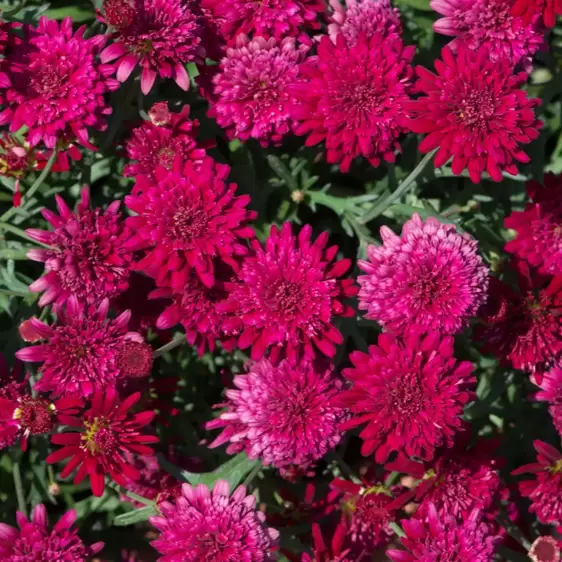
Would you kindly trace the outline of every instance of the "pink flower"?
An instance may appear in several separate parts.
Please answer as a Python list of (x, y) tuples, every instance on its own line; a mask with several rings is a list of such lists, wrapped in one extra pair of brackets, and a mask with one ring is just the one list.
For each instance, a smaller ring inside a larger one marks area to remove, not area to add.
[(190, 272), (187, 280), (181, 291), (166, 287), (156, 289), (150, 293), (150, 299), (171, 299), (172, 303), (163, 310), (156, 322), (156, 328), (163, 330), (172, 328), (180, 322), (185, 331), (188, 343), (197, 347), (199, 354), (203, 355), (207, 349), (213, 351), (218, 339), (227, 351), (232, 351), (236, 342), (236, 337), (222, 329), (227, 315), (219, 310), (219, 304), (225, 301), (228, 295), (225, 285), (232, 278), (234, 274), (231, 268), (223, 264), (219, 264), (219, 268), (215, 266), (215, 284), (210, 288), (205, 286), (194, 271)]
[(27, 375), (24, 374), (23, 365), (20, 361), (16, 361), (14, 368), (10, 369), (4, 356), (0, 353), (0, 398), (10, 399), (15, 399), (26, 392), (29, 384)]
[(201, 45), (201, 39), (204, 32), (202, 15), (196, 8), (196, 3), (182, 0), (106, 0), (103, 5), (104, 15), (102, 20), (113, 29), (116, 42), (105, 48), (101, 55), (101, 60), (105, 63), (117, 60), (117, 80), (124, 83), (138, 64), (142, 67), (141, 82), (141, 90), (146, 96), (153, 87), (157, 74), (164, 78), (173, 78), (177, 85), (184, 90), (188, 90), (190, 81), (185, 66), (189, 62), (203, 63), (205, 52)]
[(231, 314), (222, 326), (226, 331), (239, 334), (238, 345), (241, 349), (252, 348), (251, 358), (259, 361), (271, 347), (270, 358), (274, 363), (285, 356), (292, 360), (305, 356), (313, 358), (319, 349), (321, 354), (331, 357), (335, 355), (337, 344), (343, 343), (343, 336), (333, 324), (334, 317), (353, 315), (353, 309), (341, 300), (353, 296), (358, 292), (351, 279), (340, 279), (352, 265), (349, 259), (336, 260), (337, 246), (326, 247), (329, 233), (325, 232), (312, 241), (312, 228), (307, 225), (302, 228), (297, 236), (293, 235), (290, 223), (284, 223), (280, 231), (273, 225), (264, 247), (257, 241), (252, 241), (253, 252), (243, 263), (236, 283), (226, 283), (225, 287), (229, 294), (227, 301), (218, 305), (217, 310)]
[(37, 31), (27, 26), (25, 41), (8, 52), (1, 62), (0, 67), (9, 77), (9, 84), (1, 84), (0, 102), (5, 108), (0, 114), (0, 125), (9, 124), (9, 130), (14, 133), (23, 127), (28, 127), (27, 139), (32, 147), (43, 141), (48, 148), (55, 148), (59, 140), (77, 139), (78, 143), (93, 148), (88, 139), (88, 127), (103, 131), (106, 127), (106, 117), (112, 110), (105, 100), (105, 93), (118, 88), (118, 82), (110, 76), (115, 72), (112, 66), (98, 63), (97, 57), (106, 40), (105, 36), (99, 35), (84, 39), (85, 25), (73, 34), (71, 17), (66, 18), (60, 23), (41, 16)]
[(531, 71), (533, 55), (544, 45), (544, 29), (540, 24), (538, 15), (530, 23), (526, 25), (521, 18), (512, 15), (513, 0), (478, 0), (474, 2), (467, 0), (432, 0), (430, 4), (433, 9), (444, 17), (435, 22), (434, 27), (436, 32), (457, 38), (448, 45), (455, 50), (458, 43), (463, 42), (471, 49), (476, 50), (482, 46), (487, 49), (493, 61), (504, 59), (508, 60), (512, 66), (522, 65), (526, 71)]
[(87, 304), (97, 305), (106, 298), (113, 298), (128, 287), (129, 269), (133, 260), (132, 252), (125, 246), (130, 235), (118, 210), (120, 205), (120, 201), (113, 201), (103, 213), (100, 208), (91, 210), (89, 190), (86, 186), (82, 191), (81, 200), (78, 204), (76, 212), (71, 211), (60, 196), (55, 197), (60, 216), (47, 209), (43, 210), (42, 215), (53, 227), (53, 232), (37, 229), (27, 229), (27, 234), (35, 240), (52, 248), (31, 249), (27, 255), (32, 260), (45, 263), (46, 274), (30, 285), (31, 292), (44, 292), (39, 301), (39, 307), (54, 303), (62, 305), (72, 296)]
[(512, 13), (516, 16), (521, 16), (526, 24), (530, 23), (538, 15), (542, 16), (545, 25), (550, 28), (554, 27), (556, 22), (556, 16), (562, 14), (562, 0), (515, 0), (512, 10)]
[(39, 562), (39, 560), (48, 560), (54, 562), (81, 562), (101, 551), (105, 543), (99, 542), (87, 547), (79, 537), (73, 526), (76, 519), (76, 512), (72, 510), (65, 513), (50, 531), (49, 529), (47, 512), (44, 504), (38, 504), (33, 511), (33, 516), (30, 522), (23, 513), (18, 512), (16, 516), (19, 530), (0, 522), (0, 557), (3, 562)]
[(369, 246), (367, 250), (369, 261), (359, 261), (358, 266), (367, 274), (357, 277), (361, 288), (359, 292), (359, 309), (367, 311), (365, 318), (376, 320), (388, 329), (399, 332), (414, 324), (422, 331), (433, 329), (449, 334), (457, 333), (467, 326), (468, 319), (476, 313), (487, 297), (488, 271), (477, 251), (478, 243), (470, 235), (457, 233), (455, 225), (441, 223), (431, 216), (424, 222), (416, 212), (403, 227), (401, 236), (397, 236), (386, 225), (381, 228), (382, 246)]
[(543, 376), (539, 384), (541, 391), (536, 394), (535, 398), (540, 401), (546, 401), (549, 405), (549, 413), (558, 432), (562, 437), (562, 368), (558, 367), (554, 367)]
[(127, 246), (134, 250), (148, 250), (147, 255), (137, 264), (137, 268), (155, 278), (160, 285), (169, 285), (181, 291), (187, 282), (191, 270), (195, 271), (205, 286), (211, 287), (215, 284), (214, 259), (218, 258), (236, 270), (239, 257), (247, 254), (246, 239), (254, 237), (254, 231), (249, 224), (257, 214), (246, 209), (251, 199), (247, 195), (235, 196), (237, 184), (226, 182), (229, 166), (215, 163), (211, 158), (207, 158), (198, 166), (190, 160), (184, 163), (181, 158), (175, 159), (171, 171), (161, 166), (155, 169), (156, 183), (152, 183), (146, 176), (139, 176), (132, 194), (125, 197), (126, 206), (138, 215), (127, 218), (127, 224), (134, 233)]
[(62, 447), (48, 456), (46, 460), (49, 465), (70, 458), (61, 473), (61, 478), (65, 478), (78, 469), (73, 483), (78, 484), (88, 475), (93, 494), (98, 497), (103, 495), (105, 475), (109, 476), (121, 486), (126, 487), (128, 480), (137, 480), (141, 474), (126, 457), (127, 453), (144, 456), (154, 455), (154, 451), (149, 445), (158, 442), (158, 437), (145, 434), (145, 428), (153, 419), (156, 414), (152, 411), (145, 411), (133, 414), (129, 410), (142, 398), (140, 393), (133, 394), (121, 401), (116, 389), (108, 388), (93, 395), (90, 408), (78, 418), (68, 419), (64, 422), (79, 431), (56, 434), (51, 437), (51, 442)]
[(399, 452), (431, 461), (438, 446), (452, 447), (454, 434), (461, 426), (461, 417), (465, 405), (472, 399), (475, 378), (472, 374), (473, 366), (469, 361), (458, 362), (453, 355), (453, 337), (441, 337), (436, 331), (422, 337), (414, 326), (406, 331), (400, 339), (387, 333), (379, 334), (378, 345), (369, 346), (369, 355), (358, 351), (349, 355), (354, 368), (344, 369), (343, 374), (355, 386), (341, 395), (341, 403), (350, 409), (355, 416), (343, 426), (348, 428), (366, 424), (360, 435), (363, 440), (362, 453), (366, 457), (374, 452), (377, 463), (385, 463), (392, 452)]
[(219, 479), (211, 492), (206, 485), (199, 485), (194, 488), (187, 484), (182, 485), (182, 493), (174, 503), (164, 502), (160, 504), (161, 516), (150, 518), (151, 522), (161, 533), (159, 538), (151, 543), (161, 555), (159, 562), (200, 562), (204, 560), (238, 560), (246, 562), (269, 562), (274, 560), (271, 550), (276, 544), (279, 532), (265, 526), (265, 515), (255, 509), (257, 499), (252, 495), (247, 495), (245, 486), (239, 486), (230, 497), (228, 482)]
[(261, 36), (266, 39), (272, 37), (278, 40), (288, 36), (302, 41), (307, 39), (305, 29), (320, 29), (320, 16), (325, 10), (325, 4), (323, 0), (262, 0), (258, 2), (245, 0), (206, 0), (205, 4), (221, 23), (220, 28), (221, 33), (232, 45), (239, 34)]
[(435, 168), (442, 166), (452, 158), (451, 167), (454, 174), (458, 175), (466, 168), (473, 182), (478, 183), (483, 172), (487, 171), (493, 181), (502, 181), (502, 171), (515, 175), (518, 171), (516, 162), (528, 163), (531, 159), (519, 146), (529, 143), (538, 137), (542, 122), (536, 119), (534, 109), (541, 101), (537, 99), (529, 99), (526, 92), (519, 87), (528, 79), (525, 72), (514, 73), (513, 64), (505, 59), (491, 60), (486, 46), (475, 50), (464, 43), (459, 43), (454, 54), (449, 46), (442, 50), (442, 60), (436, 61), (437, 75), (422, 67), (417, 67), (418, 80), (413, 91), (422, 95), (405, 106), (411, 114), (410, 127), (414, 133), (428, 134), (419, 145), (419, 150), (424, 153), (439, 148), (434, 161)]
[(493, 562), (499, 537), (493, 535), (493, 528), (485, 523), (481, 522), (481, 516), (479, 510), (474, 510), (467, 519), (458, 523), (453, 516), (438, 514), (434, 506), (430, 505), (428, 511), (428, 521), (424, 523), (418, 519), (402, 520), (402, 526), (406, 534), (400, 541), (409, 551), (390, 549), (385, 553), (394, 562), (427, 562), (439, 560), (453, 560), (457, 562)]
[(534, 562), (559, 562), (561, 553), (559, 544), (557, 540), (550, 536), (539, 536), (533, 543), (528, 553), (529, 558)]
[(342, 35), (350, 45), (354, 45), (357, 41), (360, 34), (364, 33), (369, 38), (378, 32), (387, 37), (391, 34), (402, 35), (402, 26), (399, 9), (392, 7), (391, 0), (347, 0), (344, 7), (339, 0), (330, 0), (330, 5), (334, 11), (330, 18), (331, 22), (328, 26), (328, 30), (331, 40), (336, 42), (338, 33)]
[(326, 541), (323, 536), (320, 527), (317, 523), (313, 523), (312, 527), (313, 547), (313, 557), (304, 552), (301, 557), (301, 562), (356, 562), (349, 553), (349, 549), (344, 549), (343, 545), (346, 535), (346, 530), (344, 525), (340, 524), (337, 526), (335, 532), (329, 534), (331, 541)]
[(126, 327), (131, 313), (127, 310), (114, 320), (107, 319), (109, 305), (107, 300), (103, 301), (97, 310), (90, 313), (74, 296), (68, 300), (65, 309), (58, 309), (58, 324), (49, 326), (36, 319), (32, 319), (32, 324), (35, 329), (46, 341), (39, 345), (20, 349), (15, 356), (24, 361), (42, 363), (40, 370), (42, 377), (35, 385), (35, 389), (40, 392), (49, 392), (55, 396), (89, 396), (96, 390), (102, 390), (116, 385), (119, 380), (129, 374), (126, 370), (122, 371), (121, 357), (123, 352), (127, 352), (126, 343), (132, 341), (143, 343), (142, 337), (137, 332), (128, 332)]
[(258, 139), (263, 147), (271, 143), (280, 144), (284, 136), (291, 132), (295, 124), (289, 108), (294, 100), (288, 89), (289, 85), (296, 83), (299, 70), (299, 63), (303, 61), (308, 48), (302, 45), (297, 47), (293, 38), (286, 38), (281, 41), (271, 38), (267, 40), (262, 37), (257, 37), (250, 41), (246, 35), (239, 35), (236, 40), (236, 48), (230, 48), (220, 64), (220, 68), (213, 80), (214, 84), (211, 109), (209, 115), (216, 118), (218, 125), (225, 129), (229, 138), (238, 138), (244, 141), (253, 138)]
[(405, 108), (404, 104), (408, 99), (413, 71), (410, 63), (416, 48), (404, 47), (398, 35), (385, 36), (376, 32), (369, 39), (363, 33), (353, 46), (349, 45), (343, 35), (338, 36), (335, 44), (327, 37), (321, 37), (317, 56), (311, 57), (301, 65), (301, 82), (292, 86), (291, 93), (297, 98), (293, 108), (293, 117), (301, 123), (295, 128), (298, 135), (308, 135), (306, 146), (313, 146), (325, 140), (328, 163), (338, 163), (342, 171), (346, 172), (355, 158), (362, 156), (374, 166), (378, 166), (382, 160), (394, 163), (396, 151), (400, 150), (399, 138), (406, 130), (403, 125)]
[(266, 358), (250, 366), (248, 374), (234, 377), (235, 389), (226, 391), (227, 400), (226, 411), (216, 419), (206, 424), (208, 429), (224, 428), (223, 433), (209, 446), (216, 447), (230, 441), (227, 452), (233, 454), (243, 450), (253, 459), (259, 458), (267, 465), (283, 468), (293, 465), (308, 467), (323, 457), (338, 444), (342, 436), (340, 425), (347, 417), (346, 411), (334, 403), (334, 398), (342, 391), (342, 381), (334, 374), (332, 366), (315, 365), (305, 359), (295, 366), (286, 359), (275, 366)]
[(128, 158), (137, 162), (125, 166), (124, 175), (131, 177), (142, 175), (148, 177), (151, 181), (155, 182), (154, 171), (159, 166), (171, 169), (175, 156), (180, 155), (185, 160), (200, 162), (205, 158), (206, 152), (204, 147), (197, 144), (196, 139), (199, 129), (199, 120), (188, 120), (190, 109), (188, 105), (184, 106), (178, 114), (168, 109), (168, 102), (158, 102), (148, 111), (149, 117), (140, 127), (134, 128), (126, 145)]
[(492, 353), (502, 360), (510, 363), (517, 369), (541, 373), (557, 363), (562, 355), (562, 275), (546, 280), (536, 275), (532, 281), (529, 271), (519, 275), (520, 288), (518, 293), (493, 276), (490, 280), (488, 303), (482, 310), (483, 325), (477, 327), (475, 334), (476, 339), (484, 343), (483, 349), (484, 353)]
[(526, 205), (524, 211), (515, 211), (505, 219), (505, 227), (516, 231), (516, 238), (505, 245), (505, 250), (526, 261), (533, 267), (538, 268), (539, 273), (555, 275), (562, 273), (562, 233), (560, 225), (562, 221), (562, 177), (549, 173), (544, 175), (544, 187), (538, 182), (533, 180), (527, 183), (527, 191), (530, 200)]
[(562, 523), (562, 454), (553, 447), (543, 441), (537, 440), (533, 442), (537, 455), (537, 463), (524, 465), (511, 473), (517, 475), (530, 473), (535, 475), (535, 479), (519, 482), (520, 493), (531, 501), (530, 512), (535, 513), (539, 521), (545, 525)]

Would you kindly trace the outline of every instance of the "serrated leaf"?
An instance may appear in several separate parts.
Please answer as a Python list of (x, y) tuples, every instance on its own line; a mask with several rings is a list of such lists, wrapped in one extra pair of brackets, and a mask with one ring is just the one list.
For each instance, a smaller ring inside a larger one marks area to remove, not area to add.
[(140, 508), (124, 514), (119, 515), (115, 518), (114, 523), (115, 526), (127, 526), (135, 524), (140, 522), (147, 521), (149, 517), (153, 516), (158, 514), (156, 507), (151, 505)]

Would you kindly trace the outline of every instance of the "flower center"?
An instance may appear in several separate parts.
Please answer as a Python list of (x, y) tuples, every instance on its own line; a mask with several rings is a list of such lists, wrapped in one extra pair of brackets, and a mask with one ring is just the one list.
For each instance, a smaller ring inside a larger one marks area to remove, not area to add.
[(55, 410), (54, 405), (42, 399), (25, 398), (20, 400), (19, 406), (14, 413), (14, 419), (18, 419), (22, 428), (28, 431), (32, 434), (42, 434), (50, 432), (54, 428), (53, 417)]
[(171, 120), (171, 113), (169, 110), (167, 102), (158, 102), (150, 109), (148, 113), (150, 120), (154, 125), (159, 126), (164, 126), (169, 124)]
[(283, 280), (278, 280), (266, 289), (266, 297), (265, 304), (271, 310), (276, 311), (288, 316), (295, 315), (300, 308), (303, 296), (300, 284), (290, 282)]
[(423, 409), (423, 402), (422, 391), (417, 375), (412, 375), (406, 380), (402, 381), (390, 391), (390, 399), (392, 408), (404, 417), (408, 417), (416, 415)]
[(207, 214), (202, 209), (184, 208), (177, 209), (173, 217), (172, 234), (173, 238), (185, 241), (190, 241), (203, 235), (207, 229), (209, 218)]
[(120, 29), (128, 27), (135, 19), (135, 9), (128, 0), (105, 0), (104, 5), (105, 21), (111, 26)]
[(472, 128), (482, 129), (486, 129), (489, 121), (494, 116), (496, 109), (496, 105), (492, 93), (486, 90), (479, 91), (478, 90), (468, 92), (461, 98), (457, 112), (460, 121)]
[(68, 63), (62, 60), (63, 56), (61, 59), (50, 61), (52, 62), (36, 69), (31, 78), (30, 85), (33, 91), (38, 94), (47, 98), (64, 96), (68, 88), (69, 77), (69, 73), (67, 69)]
[(153, 365), (152, 348), (144, 343), (132, 341), (125, 341), (119, 350), (117, 358), (117, 366), (125, 376), (133, 378), (139, 378), (147, 376), (150, 372)]
[(555, 474), (561, 472), (562, 472), (562, 459), (559, 459), (555, 464), (550, 466), (549, 468), (551, 472)]
[(235, 555), (238, 553), (233, 551), (233, 547), (229, 538), (220, 533), (204, 533), (198, 536), (197, 535), (198, 549), (203, 562), (227, 562), (236, 558), (231, 555)]
[(409, 283), (409, 287), (419, 304), (427, 306), (432, 304), (446, 294), (449, 288), (446, 278), (435, 275), (431, 272), (423, 272), (422, 274)]
[(82, 447), (87, 450), (93, 455), (102, 454), (111, 454), (118, 448), (119, 442), (114, 431), (110, 427), (106, 420), (103, 417), (83, 422), (85, 430), (81, 437)]
[(157, 158), (158, 164), (164, 167), (169, 170), (172, 168), (172, 164), (176, 153), (169, 146), (165, 146), (160, 149), (157, 154)]

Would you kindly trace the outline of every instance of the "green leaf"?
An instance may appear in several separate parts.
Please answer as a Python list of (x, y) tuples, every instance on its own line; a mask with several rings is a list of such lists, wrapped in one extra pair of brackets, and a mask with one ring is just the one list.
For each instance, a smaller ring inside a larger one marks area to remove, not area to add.
[(45, 16), (49, 17), (50, 19), (61, 20), (66, 17), (71, 17), (74, 23), (81, 23), (95, 20), (95, 13), (86, 6), (66, 6), (62, 7), (49, 9), (45, 12)]
[(148, 506), (123, 514), (117, 516), (114, 521), (114, 525), (119, 526), (127, 526), (135, 524), (140, 522), (147, 521), (149, 517), (159, 514), (155, 505), (152, 506)]
[(430, 6), (429, 0), (397, 0), (397, 4), (408, 6), (423, 11), (432, 11), (432, 8)]

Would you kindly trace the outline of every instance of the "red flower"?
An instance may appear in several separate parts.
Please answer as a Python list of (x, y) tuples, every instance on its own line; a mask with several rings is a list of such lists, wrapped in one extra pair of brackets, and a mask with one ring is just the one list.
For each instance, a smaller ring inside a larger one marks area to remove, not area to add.
[(522, 495), (531, 501), (530, 511), (535, 514), (540, 522), (546, 525), (562, 523), (562, 454), (553, 447), (543, 441), (535, 440), (533, 444), (537, 454), (537, 463), (527, 464), (513, 471), (512, 475), (519, 475), (527, 473), (535, 474), (535, 480), (526, 480), (519, 483), (519, 488)]
[(400, 150), (399, 137), (406, 132), (404, 125), (404, 105), (409, 99), (409, 93), (413, 71), (410, 63), (415, 51), (415, 47), (404, 47), (400, 38), (394, 34), (388, 37), (376, 32), (369, 39), (363, 33), (353, 46), (349, 45), (343, 35), (338, 35), (335, 46), (330, 37), (322, 37), (318, 49), (318, 55), (310, 58), (301, 64), (301, 77), (305, 81), (291, 85), (288, 91), (294, 95), (293, 116), (300, 123), (295, 130), (297, 134), (308, 135), (306, 146), (313, 146), (325, 140), (328, 163), (339, 163), (341, 170), (346, 172), (355, 158), (362, 156), (374, 166), (378, 166), (381, 161), (395, 162), (395, 152)]
[(517, 16), (522, 16), (524, 23), (530, 23), (537, 14), (542, 15), (545, 25), (551, 28), (555, 26), (556, 20), (556, 16), (562, 14), (562, 0), (515, 0), (513, 7), (513, 14)]
[(141, 474), (126, 458), (126, 453), (143, 456), (155, 454), (149, 444), (156, 443), (158, 438), (144, 433), (144, 428), (154, 419), (154, 411), (146, 411), (134, 414), (128, 412), (141, 398), (140, 393), (136, 393), (121, 401), (115, 389), (110, 388), (93, 395), (90, 408), (79, 418), (66, 420), (66, 424), (78, 429), (79, 431), (53, 435), (51, 439), (52, 443), (63, 447), (47, 457), (47, 462), (51, 464), (70, 458), (60, 475), (64, 479), (78, 468), (74, 481), (78, 485), (87, 475), (90, 479), (93, 494), (99, 497), (104, 493), (104, 479), (107, 474), (120, 485), (126, 487), (128, 480), (137, 480)]
[(285, 355), (292, 360), (302, 356), (314, 357), (318, 349), (323, 355), (334, 357), (337, 345), (344, 342), (340, 332), (333, 324), (334, 316), (353, 316), (353, 309), (340, 301), (358, 293), (352, 279), (340, 279), (352, 265), (349, 259), (334, 261), (339, 247), (333, 246), (326, 248), (329, 233), (325, 232), (312, 241), (312, 228), (306, 224), (295, 237), (292, 233), (291, 224), (285, 223), (280, 231), (273, 225), (264, 247), (257, 241), (252, 241), (253, 254), (244, 261), (239, 273), (237, 282), (224, 285), (230, 294), (227, 301), (218, 305), (218, 311), (228, 312), (231, 316), (222, 326), (227, 331), (240, 334), (237, 345), (242, 349), (252, 347), (251, 358), (259, 361), (271, 347), (270, 360), (276, 362)]
[(312, 527), (313, 547), (313, 554), (312, 558), (309, 554), (304, 553), (301, 558), (301, 562), (354, 562), (356, 558), (350, 558), (349, 549), (344, 550), (343, 546), (346, 535), (346, 529), (342, 524), (338, 525), (334, 533), (330, 533), (331, 540), (328, 544), (324, 538), (319, 525), (315, 522)]
[(452, 157), (451, 167), (454, 174), (459, 174), (466, 168), (473, 182), (478, 183), (483, 172), (487, 171), (493, 181), (502, 181), (502, 171), (515, 175), (518, 171), (516, 162), (527, 163), (531, 159), (519, 146), (529, 143), (538, 137), (542, 122), (536, 119), (533, 109), (541, 102), (537, 99), (528, 99), (526, 92), (519, 87), (528, 79), (525, 72), (514, 73), (513, 64), (506, 59), (491, 62), (487, 48), (471, 49), (464, 43), (457, 45), (456, 54), (447, 46), (442, 51), (442, 59), (435, 62), (436, 75), (421, 66), (416, 68), (418, 79), (413, 90), (423, 95), (405, 105), (411, 113), (410, 127), (413, 132), (427, 135), (418, 147), (421, 152), (428, 152), (439, 147), (434, 163), (436, 168), (442, 166)]
[(125, 246), (130, 235), (118, 211), (121, 202), (113, 201), (103, 214), (100, 208), (90, 210), (90, 196), (88, 187), (83, 188), (76, 212), (71, 211), (60, 196), (55, 196), (60, 216), (47, 209), (43, 210), (43, 216), (54, 228), (53, 232), (37, 229), (27, 229), (27, 234), (32, 238), (52, 248), (31, 249), (27, 255), (32, 260), (45, 263), (46, 274), (30, 285), (31, 292), (44, 292), (39, 301), (39, 307), (53, 303), (64, 304), (72, 295), (83, 302), (98, 306), (105, 298), (113, 298), (128, 287), (129, 270), (132, 262), (132, 252)]
[(215, 284), (214, 259), (218, 258), (237, 270), (237, 259), (249, 252), (244, 242), (255, 235), (249, 223), (257, 214), (246, 209), (251, 199), (247, 195), (235, 196), (237, 184), (226, 182), (230, 167), (216, 163), (210, 158), (206, 158), (200, 166), (177, 157), (171, 170), (159, 166), (155, 171), (155, 185), (146, 176), (139, 176), (132, 194), (125, 197), (125, 204), (138, 215), (127, 218), (127, 224), (133, 233), (127, 247), (136, 250), (148, 250), (148, 254), (135, 266), (155, 278), (160, 285), (169, 285), (181, 291), (187, 282), (190, 273), (193, 269), (205, 286), (211, 287)]
[(538, 384), (542, 390), (535, 395), (536, 400), (549, 402), (549, 412), (552, 418), (555, 428), (562, 437), (562, 368), (558, 367), (554, 367), (542, 377), (542, 379)]
[(377, 463), (385, 463), (392, 452), (402, 452), (409, 456), (416, 456), (429, 460), (433, 458), (435, 449), (442, 446), (452, 447), (455, 431), (459, 429), (464, 406), (473, 398), (473, 392), (469, 389), (474, 385), (473, 366), (470, 362), (458, 362), (453, 355), (453, 337), (441, 337), (436, 331), (421, 337), (415, 326), (407, 330), (401, 339), (385, 332), (379, 336), (378, 345), (369, 346), (369, 353), (353, 352), (350, 356), (353, 368), (344, 369), (343, 375), (354, 384), (353, 388), (342, 393), (340, 401), (356, 415), (343, 426), (349, 428), (366, 424), (360, 435), (363, 439), (362, 454), (368, 456), (374, 452)]

